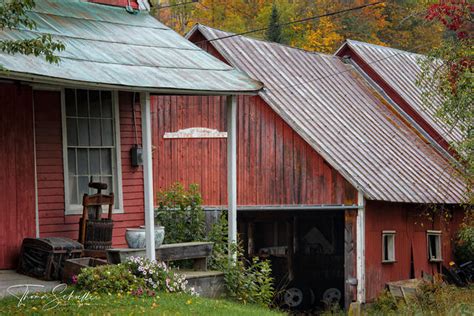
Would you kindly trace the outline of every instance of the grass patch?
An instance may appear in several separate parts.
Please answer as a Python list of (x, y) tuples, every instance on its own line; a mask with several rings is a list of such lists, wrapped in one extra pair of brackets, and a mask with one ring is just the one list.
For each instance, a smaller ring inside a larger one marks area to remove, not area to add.
[(13, 297), (4, 298), (0, 300), (0, 315), (45, 315), (49, 314), (60, 315), (176, 315), (267, 315), (284, 315), (276, 311), (249, 304), (245, 305), (225, 300), (216, 300), (193, 296), (181, 293), (167, 293), (159, 292), (155, 297), (145, 296), (140, 297), (129, 295), (113, 294), (109, 295), (105, 294), (90, 293), (68, 290), (60, 294), (41, 294), (31, 295), (23, 301)]

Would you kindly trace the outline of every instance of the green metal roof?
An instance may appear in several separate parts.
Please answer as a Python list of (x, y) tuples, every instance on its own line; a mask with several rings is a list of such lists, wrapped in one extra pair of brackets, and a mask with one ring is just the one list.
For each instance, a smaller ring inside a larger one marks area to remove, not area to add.
[(250, 78), (246, 74), (227, 65), (204, 51), (158, 21), (146, 12), (140, 12), (135, 15), (127, 13), (124, 8), (108, 6), (76, 0), (36, 0), (36, 7), (27, 14), (37, 23), (37, 29), (32, 31), (25, 28), (0, 30), (0, 39), (16, 40), (33, 38), (46, 33), (63, 42), (66, 47), (65, 51), (58, 53), (61, 59), (59, 65), (50, 64), (42, 57), (26, 56), (18, 54), (12, 55), (0, 52), (0, 65), (9, 70), (5, 75), (25, 80), (35, 80), (39, 82), (92, 85), (129, 88), (160, 93), (252, 93), (262, 88), (261, 83)]

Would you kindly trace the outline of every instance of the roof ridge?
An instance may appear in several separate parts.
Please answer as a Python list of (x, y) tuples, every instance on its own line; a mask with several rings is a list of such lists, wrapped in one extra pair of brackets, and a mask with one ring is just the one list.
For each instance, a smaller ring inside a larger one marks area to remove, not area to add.
[(360, 41), (356, 40), (348, 39), (346, 39), (346, 42), (350, 45), (351, 43), (360, 44), (365, 46), (369, 46), (377, 48), (379, 48), (387, 50), (400, 52), (406, 54), (422, 56), (427, 56), (422, 54), (408, 51), (400, 49), (387, 46)]
[(339, 57), (333, 55), (315, 51), (311, 51), (286, 44), (273, 42), (263, 39), (256, 38), (243, 35), (238, 35), (240, 34), (236, 33), (225, 31), (212, 27), (200, 23), (196, 23), (197, 27), (201, 27), (213, 30), (214, 31), (221, 32), (229, 35), (230, 36), (241, 37), (248, 40), (262, 42), (262, 43), (266, 43), (271, 45), (275, 45), (290, 49), (297, 50), (306, 53), (308, 53), (324, 57), (329, 57), (333, 58), (335, 57), (339, 59)]

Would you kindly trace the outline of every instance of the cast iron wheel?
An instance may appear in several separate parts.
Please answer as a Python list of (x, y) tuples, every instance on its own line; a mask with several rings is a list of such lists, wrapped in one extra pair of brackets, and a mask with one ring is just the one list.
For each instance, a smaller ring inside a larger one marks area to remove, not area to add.
[(291, 309), (297, 309), (301, 310), (310, 307), (314, 303), (315, 297), (313, 292), (310, 288), (303, 286), (294, 286), (287, 289), (286, 288), (283, 298), (284, 303)]
[(339, 289), (335, 288), (328, 288), (323, 294), (322, 300), (326, 305), (327, 306), (332, 306), (337, 305), (339, 304), (342, 297), (341, 291)]

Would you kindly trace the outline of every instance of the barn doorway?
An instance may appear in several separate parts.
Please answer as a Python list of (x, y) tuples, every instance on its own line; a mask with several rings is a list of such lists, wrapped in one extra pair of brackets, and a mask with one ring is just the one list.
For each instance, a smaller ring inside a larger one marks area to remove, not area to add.
[(279, 302), (282, 307), (292, 310), (310, 310), (315, 311), (326, 308), (330, 305), (339, 305), (344, 309), (345, 275), (345, 223), (345, 210), (327, 211), (315, 210), (288, 210), (282, 211), (277, 209), (271, 210), (267, 209), (263, 211), (239, 211), (239, 229), (246, 253), (249, 258), (255, 256), (270, 260), (275, 281), (275, 287), (282, 293)]

